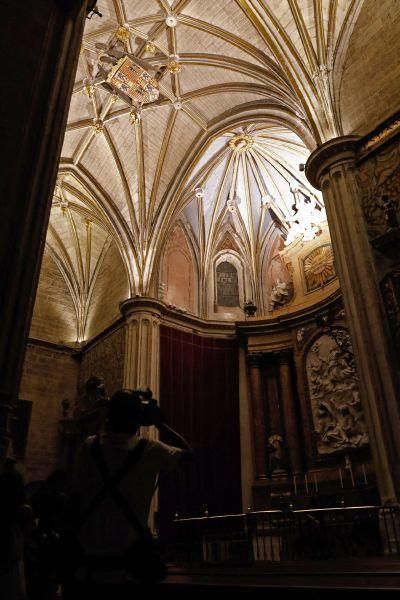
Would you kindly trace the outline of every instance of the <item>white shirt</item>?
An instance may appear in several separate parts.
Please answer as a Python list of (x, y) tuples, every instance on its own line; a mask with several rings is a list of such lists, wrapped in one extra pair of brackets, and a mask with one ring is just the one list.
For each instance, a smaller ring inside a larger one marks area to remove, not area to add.
[[(139, 460), (117, 485), (119, 490), (142, 524), (146, 526), (151, 501), (158, 472), (169, 470), (175, 467), (184, 451), (155, 440), (149, 440)], [(78, 531), (78, 538), (86, 553), (90, 555), (121, 555), (137, 537), (137, 532), (116, 502), (108, 495)], [(77, 457), (73, 483), (73, 490), (78, 492), (81, 500), (80, 509), (82, 515), (91, 501), (104, 486), (103, 479), (92, 455), (91, 449), (95, 436), (87, 438)], [(119, 468), (130, 451), (136, 446), (140, 439), (137, 435), (108, 433), (99, 437), (103, 455), (111, 475)]]

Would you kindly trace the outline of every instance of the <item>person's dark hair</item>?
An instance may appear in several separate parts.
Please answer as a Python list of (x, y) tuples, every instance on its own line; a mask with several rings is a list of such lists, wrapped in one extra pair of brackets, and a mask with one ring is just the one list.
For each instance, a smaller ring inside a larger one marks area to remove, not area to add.
[(108, 421), (109, 427), (112, 431), (124, 433), (135, 433), (139, 426), (141, 421), (142, 408), (141, 401), (139, 394), (133, 390), (129, 389), (121, 389), (112, 396), (109, 403), (108, 414)]

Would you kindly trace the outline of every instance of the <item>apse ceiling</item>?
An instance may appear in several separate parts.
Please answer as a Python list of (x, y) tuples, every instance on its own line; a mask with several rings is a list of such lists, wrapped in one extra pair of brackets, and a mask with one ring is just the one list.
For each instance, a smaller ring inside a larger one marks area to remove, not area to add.
[[(325, 215), (318, 195), (307, 183), (299, 167), (316, 144), (340, 133), (337, 103), (336, 66), (340, 68), (362, 0), (176, 0), (98, 0), (98, 10), (102, 15), (87, 20), (71, 103), (47, 239), (47, 245), (83, 315), (105, 254), (113, 242), (119, 250), (128, 276), (130, 293), (149, 293), (154, 285), (155, 266), (166, 236), (178, 218), (185, 220), (199, 249), (205, 256), (212, 251), (221, 228), (229, 225), (241, 239), (242, 245), (255, 265), (272, 222), (287, 236), (305, 235)], [(125, 54), (140, 60), (159, 87), (159, 99), (139, 107), (98, 83), (100, 55), (117, 42)], [(304, 215), (306, 225), (298, 230), (299, 215)]]

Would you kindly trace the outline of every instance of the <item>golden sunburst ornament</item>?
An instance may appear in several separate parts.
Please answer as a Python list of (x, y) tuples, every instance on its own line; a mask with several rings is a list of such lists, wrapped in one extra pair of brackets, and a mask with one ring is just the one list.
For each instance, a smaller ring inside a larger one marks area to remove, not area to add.
[(252, 136), (245, 134), (241, 134), (233, 137), (229, 142), (229, 147), (235, 152), (239, 153), (244, 152), (248, 150), (252, 147), (254, 142)]
[(307, 291), (312, 291), (323, 286), (336, 277), (333, 252), (331, 244), (326, 244), (315, 249), (303, 259), (303, 271), (306, 282)]

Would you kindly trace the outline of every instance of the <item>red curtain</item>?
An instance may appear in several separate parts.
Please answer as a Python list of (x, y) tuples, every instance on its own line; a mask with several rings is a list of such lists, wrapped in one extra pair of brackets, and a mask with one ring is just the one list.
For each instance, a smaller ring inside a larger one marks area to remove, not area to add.
[(195, 461), (185, 471), (165, 477), (160, 484), (160, 529), (166, 527), (176, 512), (181, 516), (203, 516), (206, 508), (210, 515), (221, 514), (241, 511), (241, 483), (238, 379), (238, 340), (207, 338), (162, 325), (160, 344), (160, 404), (169, 424), (186, 438), (195, 450)]

